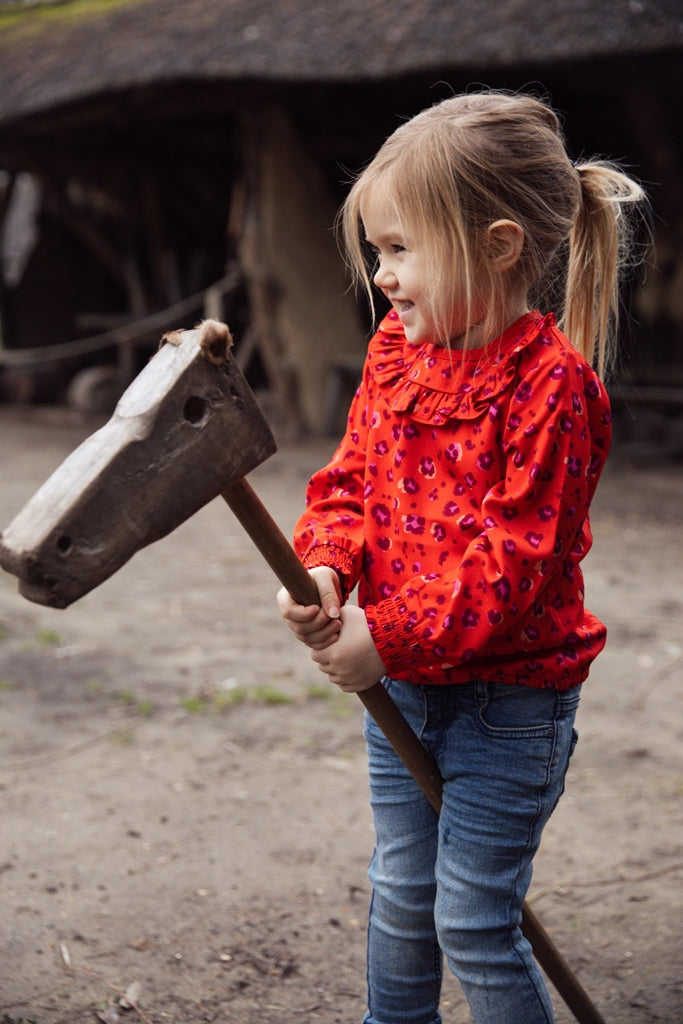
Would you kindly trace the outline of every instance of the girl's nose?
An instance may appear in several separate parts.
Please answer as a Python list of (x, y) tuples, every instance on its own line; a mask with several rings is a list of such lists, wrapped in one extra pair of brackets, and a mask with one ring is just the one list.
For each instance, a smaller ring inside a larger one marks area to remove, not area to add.
[(375, 286), (381, 289), (387, 289), (396, 283), (396, 278), (394, 273), (384, 264), (380, 260), (372, 278)]

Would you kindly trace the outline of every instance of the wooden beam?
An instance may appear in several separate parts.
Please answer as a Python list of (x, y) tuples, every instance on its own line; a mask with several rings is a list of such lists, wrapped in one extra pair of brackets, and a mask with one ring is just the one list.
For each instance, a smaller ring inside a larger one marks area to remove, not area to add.
[(122, 257), (96, 227), (78, 214), (59, 191), (51, 180), (42, 175), (41, 181), (44, 191), (46, 207), (53, 216), (78, 239), (117, 283), (126, 287), (127, 283)]

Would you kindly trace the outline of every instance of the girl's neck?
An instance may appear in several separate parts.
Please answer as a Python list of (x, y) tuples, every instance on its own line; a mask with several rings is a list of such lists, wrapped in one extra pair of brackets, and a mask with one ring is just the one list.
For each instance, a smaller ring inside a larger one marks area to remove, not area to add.
[(506, 310), (505, 314), (499, 321), (500, 327), (495, 330), (493, 338), (488, 334), (485, 321), (472, 325), (460, 335), (450, 340), (447, 347), (453, 350), (466, 350), (482, 348), (489, 344), (502, 334), (509, 327), (529, 311), (526, 295), (524, 298), (513, 304)]

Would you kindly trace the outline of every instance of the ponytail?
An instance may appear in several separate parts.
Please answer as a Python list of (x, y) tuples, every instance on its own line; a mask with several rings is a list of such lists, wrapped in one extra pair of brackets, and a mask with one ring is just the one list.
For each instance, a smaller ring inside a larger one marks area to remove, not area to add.
[(590, 161), (577, 165), (581, 196), (578, 212), (569, 237), (569, 255), (562, 327), (586, 360), (591, 363), (595, 362), (600, 376), (604, 376), (613, 362), (614, 344), (619, 318), (619, 286), (623, 271), (633, 264), (632, 254), (636, 223), (634, 218), (635, 204), (644, 203), (645, 195), (640, 185), (614, 166), (604, 162)]

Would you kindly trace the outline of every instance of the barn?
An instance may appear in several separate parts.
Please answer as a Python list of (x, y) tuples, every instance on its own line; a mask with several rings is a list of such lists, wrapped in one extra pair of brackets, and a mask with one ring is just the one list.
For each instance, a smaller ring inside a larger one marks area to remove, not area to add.
[(236, 338), (236, 357), (283, 431), (321, 433), (337, 430), (347, 390), (353, 387), (370, 328), (366, 309), (350, 294), (332, 230), (335, 211), (350, 179), (401, 119), (452, 93), (480, 85), (543, 92), (561, 112), (576, 156), (598, 154), (622, 160), (648, 188), (656, 211), (651, 272), (629, 285), (633, 319), (625, 325), (620, 379), (613, 384), (617, 400), (650, 402), (673, 416), (680, 414), (683, 383), (683, 207), (680, 190), (683, 14), (677, 0), (498, 1), (450, 0), (321, 0), (314, 4), (297, 0), (5, 0), (0, 3), (0, 397), (7, 401), (76, 401), (88, 407), (106, 406), (140, 367), (165, 329), (191, 326), (205, 314), (227, 319)]

